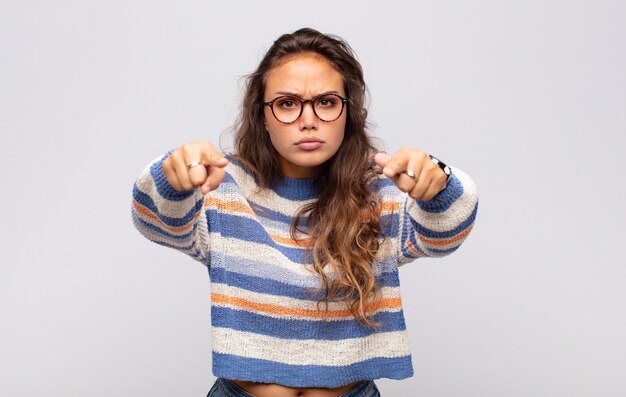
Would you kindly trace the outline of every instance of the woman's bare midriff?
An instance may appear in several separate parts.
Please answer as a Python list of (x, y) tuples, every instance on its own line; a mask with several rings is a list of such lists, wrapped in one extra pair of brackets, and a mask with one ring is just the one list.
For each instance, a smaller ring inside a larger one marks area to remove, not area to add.
[(261, 383), (248, 381), (232, 380), (232, 381), (245, 390), (257, 397), (337, 397), (354, 387), (359, 382), (357, 381), (335, 388), (295, 388), (274, 384)]

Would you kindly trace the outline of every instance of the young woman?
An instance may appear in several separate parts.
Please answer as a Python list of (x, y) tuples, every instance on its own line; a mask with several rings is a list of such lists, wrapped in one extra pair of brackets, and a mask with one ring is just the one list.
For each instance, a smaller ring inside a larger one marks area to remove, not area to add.
[(305, 28), (278, 38), (249, 79), (235, 136), (235, 153), (225, 156), (208, 142), (187, 143), (149, 163), (134, 185), (133, 220), (139, 231), (152, 241), (184, 252), (208, 267), (211, 284), (213, 374), (218, 378), (208, 396), (379, 396), (374, 378), (404, 379), (414, 375), (399, 290), (398, 266), (420, 257), (442, 257), (457, 249), (472, 229), (478, 203), (474, 182), (457, 167), (453, 170), (424, 151), (405, 147), (393, 155), (376, 152), (366, 131), (365, 86), (362, 69), (349, 46), (338, 38)]

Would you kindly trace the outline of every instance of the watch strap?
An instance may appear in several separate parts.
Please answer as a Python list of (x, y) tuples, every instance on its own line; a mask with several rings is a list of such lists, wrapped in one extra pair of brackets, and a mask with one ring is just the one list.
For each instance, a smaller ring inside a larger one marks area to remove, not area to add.
[(429, 158), (436, 164), (437, 164), (442, 171), (446, 174), (446, 184), (447, 184), (451, 177), (452, 173), (452, 171), (450, 167), (437, 158), (433, 156), (430, 154), (428, 154)]

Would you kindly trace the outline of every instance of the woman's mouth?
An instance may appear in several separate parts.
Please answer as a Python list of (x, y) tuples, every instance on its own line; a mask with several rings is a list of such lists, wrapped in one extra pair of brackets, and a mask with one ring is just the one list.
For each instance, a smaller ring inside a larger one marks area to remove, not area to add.
[(322, 146), (323, 142), (321, 139), (313, 137), (308, 137), (302, 139), (295, 143), (296, 146), (300, 149), (309, 151), (310, 150), (314, 150), (319, 148)]

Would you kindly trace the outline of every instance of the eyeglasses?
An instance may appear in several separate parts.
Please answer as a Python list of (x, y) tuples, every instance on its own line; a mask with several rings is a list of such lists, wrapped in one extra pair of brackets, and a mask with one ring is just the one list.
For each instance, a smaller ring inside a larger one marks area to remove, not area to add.
[(306, 100), (293, 96), (280, 96), (269, 102), (264, 102), (264, 105), (270, 107), (275, 118), (282, 124), (290, 124), (296, 121), (301, 115), (305, 104), (310, 102), (314, 113), (322, 122), (331, 122), (337, 120), (341, 115), (348, 100), (336, 94), (323, 94), (312, 99)]

